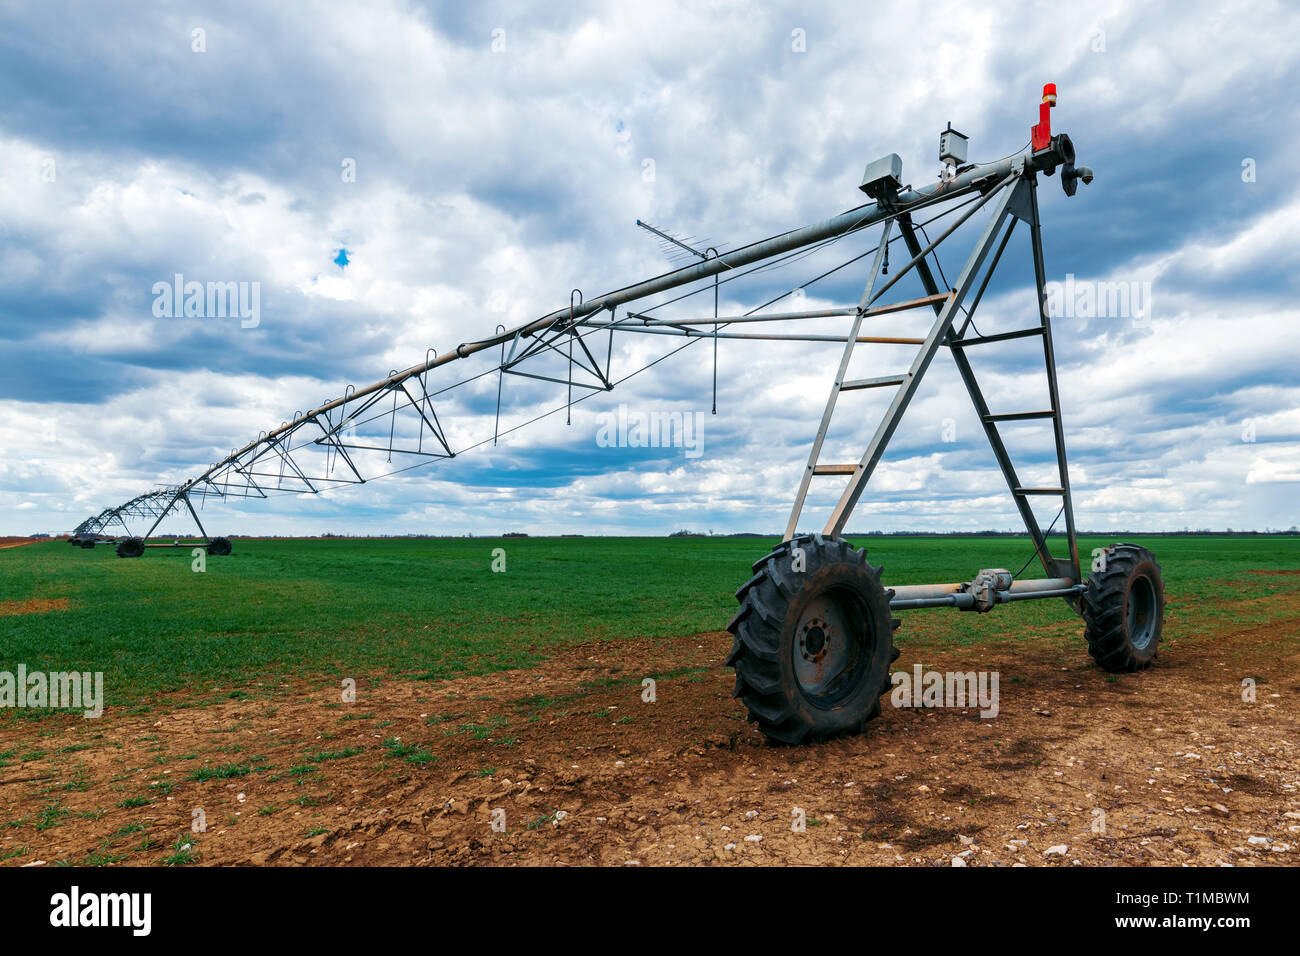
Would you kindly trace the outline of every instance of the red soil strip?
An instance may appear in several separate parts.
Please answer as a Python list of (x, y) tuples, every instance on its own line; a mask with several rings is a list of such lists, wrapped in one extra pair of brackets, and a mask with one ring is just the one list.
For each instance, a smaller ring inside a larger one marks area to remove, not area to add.
[(69, 609), (69, 602), (67, 598), (47, 599), (39, 599), (35, 598), (22, 601), (0, 601), (0, 616), (36, 614)]

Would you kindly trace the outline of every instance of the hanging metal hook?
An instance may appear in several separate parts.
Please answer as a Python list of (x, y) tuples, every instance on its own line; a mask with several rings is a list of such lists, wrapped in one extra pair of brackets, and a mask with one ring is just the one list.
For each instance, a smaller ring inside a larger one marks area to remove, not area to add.
[(350, 394), (355, 393), (356, 389), (355, 385), (349, 384), (345, 388), (341, 406), (340, 407), (341, 418), (340, 423), (340, 431), (345, 433), (346, 429), (342, 427), (349, 419), (346, 409)]

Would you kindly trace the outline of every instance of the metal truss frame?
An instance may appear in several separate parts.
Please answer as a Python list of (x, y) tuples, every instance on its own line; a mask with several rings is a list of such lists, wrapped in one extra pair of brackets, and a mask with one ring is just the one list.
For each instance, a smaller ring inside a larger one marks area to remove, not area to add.
[[(1036, 173), (1073, 172), (1074, 147), (1063, 133), (1042, 149), (1024, 151), (993, 163), (967, 166), (949, 178), (918, 189), (892, 190), (830, 219), (723, 253), (711, 249), (690, 265), (586, 301), (576, 289), (567, 305), (534, 321), (439, 354), (430, 349), (423, 361), (358, 390), (350, 385), (342, 395), (265, 432), (181, 484), (157, 489), (84, 520), (74, 535), (95, 538), (118, 526), (129, 535), (128, 520), (150, 520), (145, 540), (171, 512), (187, 510), (206, 539), (195, 505), (210, 499), (263, 499), (282, 494), (312, 494), (359, 484), (463, 453), (500, 437), (502, 397), (506, 377), (564, 386), (565, 401), (546, 415), (608, 390), (649, 366), (616, 377), (612, 370), (615, 334), (675, 336), (683, 342), (650, 366), (701, 340), (712, 340), (715, 351), (720, 340), (838, 342), (844, 350), (784, 536), (793, 536), (813, 478), (842, 474), (849, 479), (823, 531), (840, 536), (933, 359), (942, 347), (951, 353), (1050, 582), (1077, 593), (1079, 564), (1045, 284)], [(1048, 409), (992, 413), (967, 358), (967, 349), (1030, 335), (1041, 338), (1050, 396)], [(718, 286), (821, 248), (879, 223), (884, 228), (874, 248), (740, 315), (718, 315)], [(972, 333), (972, 318), (1018, 222), (1029, 228), (1039, 305), (1037, 326), (987, 337)], [(894, 387), (894, 398), (858, 463), (823, 466), (818, 458), (841, 392)], [(454, 447), (435, 407), (443, 393), (494, 373), (498, 375), (496, 420), (491, 438)], [(1037, 488), (1022, 485), (998, 428), (999, 422), (1050, 419), (1054, 429), (1059, 485)], [(762, 312), (785, 297), (873, 253), (866, 289), (856, 306), (797, 312)], [(992, 210), (953, 287), (938, 284), (929, 264), (935, 250), (988, 205)], [(870, 379), (846, 380), (851, 354), (859, 344), (913, 344), (919, 348), (908, 370)], [(866, 319), (927, 306), (934, 311), (934, 321), (925, 337), (862, 335)], [(1069, 557), (1053, 558), (1029, 500), (1042, 495), (1061, 497)], [(499, 347), (499, 360), (485, 371), (439, 387), (430, 378), (435, 369)], [(712, 288), (714, 295), (713, 315), (694, 318), (659, 318), (656, 310)], [(961, 212), (937, 239), (923, 245), (913, 215), (935, 207), (944, 210), (927, 222)], [(906, 275), (915, 273), (927, 295), (906, 302), (883, 303), (879, 300)], [(912, 258), (891, 277), (880, 282), (890, 243), (901, 240)], [(832, 334), (800, 332), (801, 320), (849, 317), (848, 329)], [(795, 331), (745, 332), (756, 323), (796, 323)], [(665, 293), (685, 288), (691, 290), (663, 301)], [(389, 469), (396, 456), (409, 464)], [(562, 363), (563, 374), (545, 365)]]

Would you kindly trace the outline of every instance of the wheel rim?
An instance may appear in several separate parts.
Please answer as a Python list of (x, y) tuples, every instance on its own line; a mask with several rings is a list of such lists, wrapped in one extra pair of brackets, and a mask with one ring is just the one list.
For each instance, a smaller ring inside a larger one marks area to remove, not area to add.
[(865, 606), (859, 597), (846, 589), (833, 589), (817, 596), (804, 609), (797, 623), (792, 649), (792, 666), (800, 691), (810, 703), (823, 708), (833, 707), (851, 695), (857, 688), (870, 663), (870, 648), (867, 639), (869, 619)]
[(1144, 650), (1149, 647), (1154, 639), (1158, 616), (1155, 586), (1148, 576), (1138, 576), (1133, 579), (1129, 592), (1127, 611), (1127, 628), (1131, 643), (1135, 649)]

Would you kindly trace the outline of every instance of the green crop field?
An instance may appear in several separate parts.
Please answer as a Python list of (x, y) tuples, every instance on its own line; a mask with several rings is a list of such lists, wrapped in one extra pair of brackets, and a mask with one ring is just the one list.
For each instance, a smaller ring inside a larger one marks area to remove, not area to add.
[[(593, 640), (666, 636), (724, 629), (736, 607), (734, 592), (775, 540), (749, 538), (610, 538), (236, 540), (233, 556), (208, 558), (203, 574), (191, 570), (191, 550), (152, 550), (141, 559), (118, 559), (109, 545), (83, 551), (57, 540), (0, 551), (0, 670), (103, 671), (113, 707), (142, 707), (157, 693), (179, 691), (183, 700), (273, 687), (279, 679), (342, 675), (435, 680), (533, 664), (558, 646)], [(1207, 621), (1230, 611), (1241, 624), (1266, 624), (1274, 612), (1266, 600), (1242, 605), (1240, 598), (1264, 597), (1287, 586), (1287, 577), (1247, 572), (1300, 568), (1300, 537), (1145, 537), (1132, 539), (1152, 549), (1163, 564), (1170, 612), (1195, 604)], [(1033, 549), (1026, 538), (858, 538), (890, 584), (968, 580), (980, 567), (1020, 568)], [(908, 614), (897, 640), (1032, 640), (1040, 626), (1070, 624), (1074, 617), (1061, 601), (1023, 602), (982, 616), (935, 609)], [(50, 710), (9, 710), (0, 719), (39, 719)], [(505, 572), (492, 571), (493, 548), (505, 548)], [(25, 613), (24, 602), (58, 602), (54, 609)], [(1087, 539), (1080, 544), (1085, 556), (1110, 540)]]

